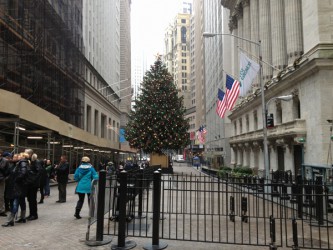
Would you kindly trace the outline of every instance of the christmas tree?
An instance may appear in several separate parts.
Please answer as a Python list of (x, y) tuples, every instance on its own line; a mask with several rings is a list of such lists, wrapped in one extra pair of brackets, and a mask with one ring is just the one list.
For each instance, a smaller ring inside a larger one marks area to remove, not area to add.
[(172, 77), (162, 62), (160, 56), (146, 73), (143, 79), (142, 85), (142, 92), (138, 97), (130, 116), (130, 120), (127, 125), (125, 131), (125, 137), (131, 147), (142, 150), (147, 153), (161, 153), (167, 150), (177, 150), (182, 149), (189, 144), (189, 136), (187, 132), (189, 128), (189, 122), (184, 116), (186, 110), (183, 105), (183, 98), (178, 96), (178, 92)]

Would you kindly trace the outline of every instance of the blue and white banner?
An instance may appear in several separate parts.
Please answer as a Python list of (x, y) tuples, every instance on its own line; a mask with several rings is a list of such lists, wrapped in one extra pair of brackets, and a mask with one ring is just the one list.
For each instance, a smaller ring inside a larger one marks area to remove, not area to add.
[(244, 53), (240, 52), (240, 84), (241, 82), (240, 91), (240, 96), (246, 96), (248, 92), (251, 88), (252, 83), (254, 79), (258, 73), (260, 69), (260, 65), (255, 62), (247, 57)]

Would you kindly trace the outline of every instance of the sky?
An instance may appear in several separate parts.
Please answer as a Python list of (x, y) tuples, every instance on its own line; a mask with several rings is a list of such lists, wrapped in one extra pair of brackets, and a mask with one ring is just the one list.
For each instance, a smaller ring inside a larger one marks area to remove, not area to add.
[(155, 60), (155, 56), (157, 53), (162, 54), (164, 53), (164, 37), (165, 31), (169, 24), (177, 14), (182, 0), (132, 0), (131, 11), (131, 23), (132, 55), (139, 54), (145, 54), (147, 58), (147, 65), (148, 67), (153, 64)]

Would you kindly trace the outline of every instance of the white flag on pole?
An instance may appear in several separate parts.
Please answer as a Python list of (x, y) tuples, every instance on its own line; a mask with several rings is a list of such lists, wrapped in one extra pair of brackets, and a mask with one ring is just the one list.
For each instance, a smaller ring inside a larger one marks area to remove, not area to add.
[(240, 81), (241, 85), (240, 90), (240, 96), (245, 96), (250, 89), (253, 81), (260, 69), (260, 65), (255, 62), (247, 57), (244, 53), (240, 52)]

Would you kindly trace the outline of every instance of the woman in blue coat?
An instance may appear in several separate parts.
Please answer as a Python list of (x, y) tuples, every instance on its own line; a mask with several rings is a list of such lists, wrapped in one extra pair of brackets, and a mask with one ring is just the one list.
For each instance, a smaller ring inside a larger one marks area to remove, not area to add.
[(81, 164), (79, 166), (76, 170), (74, 176), (75, 181), (79, 182), (78, 183), (75, 192), (79, 195), (79, 199), (76, 206), (76, 210), (74, 215), (77, 219), (81, 219), (80, 212), (82, 208), (84, 202), (85, 196), (86, 193), (88, 197), (88, 204), (89, 204), (91, 189), (91, 181), (95, 179), (96, 181), (98, 178), (98, 174), (94, 168), (90, 163), (90, 161), (89, 157), (84, 156), (81, 160)]

